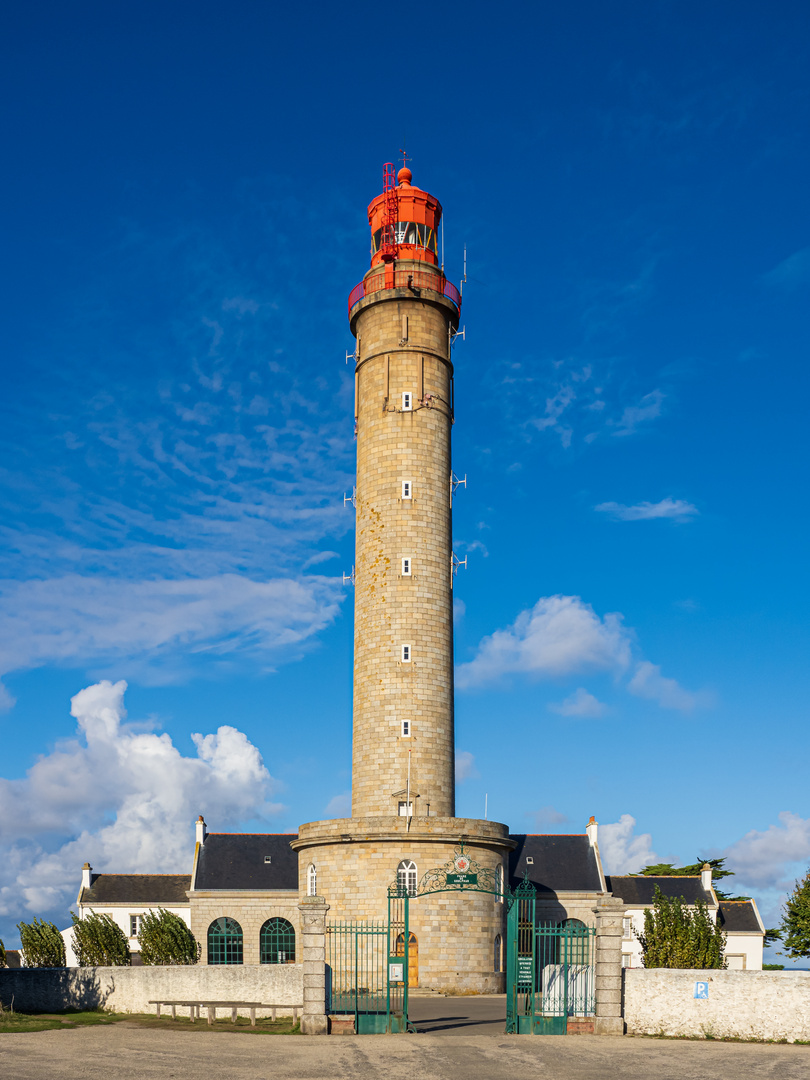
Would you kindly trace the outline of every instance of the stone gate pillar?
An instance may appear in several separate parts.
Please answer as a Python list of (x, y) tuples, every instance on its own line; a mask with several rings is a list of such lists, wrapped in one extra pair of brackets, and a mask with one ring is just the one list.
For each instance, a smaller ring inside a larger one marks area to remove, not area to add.
[(303, 966), (303, 1009), (301, 1021), (301, 1033), (305, 1035), (328, 1035), (328, 1022), (326, 1012), (325, 928), (326, 914), (329, 908), (323, 897), (309, 896), (303, 898), (299, 905), (301, 930), (301, 950)]
[(621, 960), (624, 905), (620, 899), (612, 897), (599, 898), (595, 910), (596, 917), (596, 951), (595, 984), (596, 1015), (594, 1033), (598, 1035), (620, 1035), (624, 1033), (621, 996), (622, 979)]

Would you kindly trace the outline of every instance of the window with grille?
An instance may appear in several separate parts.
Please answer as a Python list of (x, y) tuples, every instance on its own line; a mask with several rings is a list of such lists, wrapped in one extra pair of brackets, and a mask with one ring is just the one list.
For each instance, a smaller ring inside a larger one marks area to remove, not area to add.
[(411, 724), (410, 720), (401, 720), (401, 733), (402, 737), (411, 737)]
[(413, 396), (411, 392), (402, 392), (402, 411), (412, 411), (413, 407)]
[(571, 933), (568, 944), (568, 962), (572, 964), (586, 964), (590, 962), (590, 933), (587, 927), (581, 920), (570, 918), (559, 924)]
[(412, 561), (410, 557), (404, 557), (401, 562), (402, 564), (402, 576), (412, 576)]
[(140, 931), (141, 925), (141, 916), (137, 915), (130, 915), (130, 937), (136, 937)]
[(623, 939), (632, 939), (633, 936), (632, 931), (632, 918), (626, 916), (623, 920)]
[(400, 801), (398, 804), (398, 812), (399, 816), (413, 816), (413, 806), (412, 802)]
[(500, 935), (496, 935), (494, 942), (494, 954), (493, 971), (498, 974), (502, 969), (502, 962), (501, 958), (502, 954), (502, 940)]
[(504, 881), (504, 874), (503, 865), (499, 864), (496, 869), (496, 883), (499, 894), (498, 899), (499, 903), (503, 903)]
[(217, 964), (243, 964), (243, 938), (241, 925), (230, 917), (221, 917), (213, 922), (208, 928), (208, 963), (212, 965)]
[(397, 871), (397, 882), (399, 887), (406, 890), (409, 896), (416, 896), (417, 888), (417, 867), (414, 861), (404, 860), (399, 863)]
[(412, 482), (408, 480), (402, 480), (402, 499), (412, 499)]
[(402, 662), (411, 662), (411, 644), (403, 644), (401, 647), (401, 658)]
[(307, 873), (307, 896), (317, 896), (317, 872), (314, 864), (310, 864)]
[(632, 954), (628, 953), (622, 953), (621, 964), (622, 968), (632, 968)]
[(260, 930), (260, 964), (272, 964), (293, 963), (295, 959), (295, 931), (290, 922), (282, 918), (273, 918), (266, 921)]

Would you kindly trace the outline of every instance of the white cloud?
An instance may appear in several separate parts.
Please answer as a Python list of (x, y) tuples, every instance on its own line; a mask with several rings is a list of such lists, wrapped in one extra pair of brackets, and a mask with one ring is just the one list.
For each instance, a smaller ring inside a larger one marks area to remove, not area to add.
[(595, 718), (604, 715), (606, 706), (586, 690), (580, 687), (560, 703), (552, 703), (548, 705), (549, 710), (563, 716), (587, 718)]
[(480, 774), (476, 768), (474, 755), (470, 752), (466, 751), (456, 751), (455, 756), (455, 777), (456, 783), (461, 783), (466, 780), (479, 778)]
[(797, 251), (778, 264), (764, 275), (763, 279), (768, 285), (792, 291), (810, 281), (810, 247), (806, 247)]
[(794, 878), (810, 864), (810, 818), (803, 818), (794, 813), (786, 811), (778, 814), (780, 825), (771, 824), (766, 830), (751, 830), (740, 839), (725, 849), (723, 853), (727, 858), (729, 868), (750, 887), (770, 888), (777, 887), (785, 889), (792, 885)]
[(636, 696), (654, 700), (662, 707), (688, 712), (698, 705), (707, 703), (707, 695), (691, 693), (683, 689), (675, 679), (662, 676), (660, 666), (645, 660), (639, 663), (633, 676), (628, 685), (628, 690)]
[(123, 700), (127, 683), (103, 681), (79, 692), (72, 700), (71, 713), (77, 721), (76, 737), (61, 742), (52, 752), (39, 758), (23, 780), (0, 780), (0, 912), (13, 918), (45, 915), (63, 923), (77, 891), (81, 865), (87, 860), (100, 872), (190, 872), (193, 852), (193, 821), (201, 812), (215, 831), (224, 831), (246, 820), (269, 819), (282, 808), (270, 800), (275, 785), (256, 747), (238, 729), (224, 724), (214, 733), (193, 735), (197, 757), (183, 756), (167, 734), (144, 732), (127, 723)]
[(645, 866), (660, 861), (652, 847), (652, 838), (650, 833), (635, 835), (636, 819), (629, 814), (623, 814), (617, 823), (600, 824), (598, 831), (598, 842), (604, 868), (607, 874), (624, 874), (637, 872)]
[(176, 660), (179, 666), (196, 653), (223, 657), (243, 650), (258, 653), (271, 660), (294, 654), (335, 618), (344, 594), (337, 580), (311, 574), (302, 578), (259, 581), (234, 574), (223, 574), (216, 577), (134, 582), (74, 575), (44, 581), (0, 582), (0, 635), (6, 643), (0, 661), (0, 673), (52, 663), (112, 664), (148, 656), (150, 663)]
[(458, 624), (464, 617), (466, 613), (466, 606), (463, 600), (454, 597), (453, 602), (453, 620), (454, 624)]
[(512, 673), (523, 673), (547, 677), (559, 676), (587, 670), (624, 670), (631, 661), (631, 639), (618, 614), (608, 614), (602, 619), (577, 596), (557, 596), (540, 598), (532, 609), (522, 612), (512, 625), (482, 639), (475, 658), (457, 669), (456, 685), (462, 688), (482, 685)]
[(625, 407), (613, 433), (616, 437), (634, 434), (640, 424), (645, 423), (656, 418), (660, 415), (663, 401), (665, 396), (661, 391), (656, 389), (642, 397), (638, 405)]
[(539, 828), (544, 826), (568, 823), (569, 819), (565, 814), (556, 810), (552, 805), (541, 807), (538, 811), (528, 812), (525, 816), (531, 819), (534, 823), (535, 827)]
[(700, 513), (692, 503), (668, 497), (657, 503), (651, 503), (646, 501), (633, 505), (626, 505), (614, 502), (601, 503), (595, 507), (595, 511), (607, 513), (620, 521), (635, 521), (668, 518), (683, 522)]
[(324, 811), (326, 819), (341, 818), (346, 818), (351, 816), (351, 792), (347, 791), (335, 796), (328, 803)]

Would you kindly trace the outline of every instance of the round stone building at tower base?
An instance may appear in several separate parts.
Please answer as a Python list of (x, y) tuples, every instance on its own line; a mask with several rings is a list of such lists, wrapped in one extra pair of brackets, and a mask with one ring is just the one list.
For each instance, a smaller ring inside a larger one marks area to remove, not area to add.
[[(474, 862), (507, 880), (508, 852), (515, 846), (504, 824), (484, 820), (447, 817), (403, 817), (383, 816), (318, 821), (302, 825), (292, 847), (299, 853), (300, 893), (306, 895), (313, 866), (318, 893), (329, 903), (329, 920), (386, 920), (389, 886), (396, 884), (399, 863), (415, 863), (418, 882), (429, 871), (451, 862), (463, 842), (465, 852)], [(469, 889), (413, 896), (409, 906), (410, 931), (414, 936), (411, 968), (415, 959), (419, 977), (411, 982), (421, 987), (458, 993), (501, 993), (504, 989), (502, 954), (505, 937), (505, 905), (496, 895)]]

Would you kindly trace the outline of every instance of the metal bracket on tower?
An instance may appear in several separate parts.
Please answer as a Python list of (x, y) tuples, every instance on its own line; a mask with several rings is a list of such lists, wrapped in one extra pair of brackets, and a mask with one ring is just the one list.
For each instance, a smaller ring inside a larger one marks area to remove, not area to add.
[(456, 330), (450, 329), (450, 344), (451, 348), (455, 343), (458, 338), (460, 338), (466, 341), (466, 325), (460, 330)]
[(349, 502), (356, 510), (356, 486), (353, 486), (352, 490), (352, 494), (349, 496), (344, 493), (344, 500), (343, 498), (344, 507)]
[(356, 363), (357, 356), (357, 352), (356, 347), (353, 352), (346, 352), (346, 359), (345, 361), (347, 365), (350, 360)]
[(467, 556), (462, 560), (458, 559), (454, 552), (451, 552), (451, 591), (453, 587), (453, 579), (457, 574), (459, 567), (463, 566), (467, 570)]
[(350, 584), (353, 586), (355, 585), (355, 567), (353, 566), (350, 575), (343, 574), (343, 585)]
[(458, 486), (464, 485), (466, 490), (467, 480), (466, 473), (463, 479), (458, 478), (456, 474), (451, 469), (450, 478), (450, 505), (452, 509), (453, 497)]

